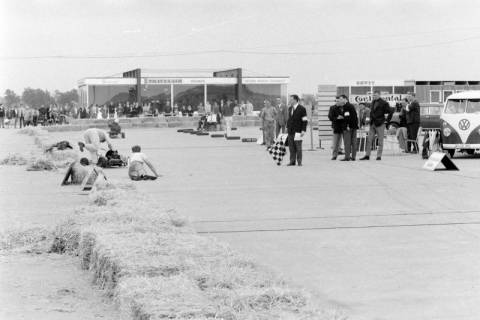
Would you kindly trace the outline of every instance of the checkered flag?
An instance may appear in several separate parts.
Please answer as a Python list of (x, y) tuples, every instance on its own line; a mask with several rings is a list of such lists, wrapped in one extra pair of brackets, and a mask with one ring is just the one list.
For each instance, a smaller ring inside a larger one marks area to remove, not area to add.
[(276, 142), (271, 146), (267, 148), (267, 150), (272, 156), (273, 160), (276, 161), (277, 165), (281, 165), (282, 160), (286, 153), (286, 149), (283, 142), (281, 140)]

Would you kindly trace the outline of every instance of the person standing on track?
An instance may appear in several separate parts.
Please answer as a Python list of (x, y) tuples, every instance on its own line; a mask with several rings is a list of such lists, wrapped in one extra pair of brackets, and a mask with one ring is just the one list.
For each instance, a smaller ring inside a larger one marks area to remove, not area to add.
[(355, 108), (349, 101), (347, 95), (341, 95), (340, 98), (341, 103), (343, 106), (345, 125), (345, 131), (344, 129), (343, 134), (345, 149), (345, 157), (340, 161), (355, 161), (357, 148), (357, 140), (358, 120), (357, 112)]
[(373, 142), (376, 134), (378, 141), (378, 145), (377, 156), (376, 160), (381, 160), (381, 155), (382, 157), (385, 130), (386, 126), (385, 122), (389, 123), (393, 115), (393, 111), (390, 107), (388, 103), (380, 97), (380, 91), (374, 91), (372, 105), (370, 115), (370, 125), (367, 142), (366, 149), (366, 153), (364, 157), (360, 158), (360, 160), (369, 160)]
[(332, 124), (333, 133), (332, 150), (332, 156), (331, 160), (336, 160), (339, 153), (340, 148), (342, 141), (343, 133), (346, 127), (345, 122), (343, 106), (340, 97), (336, 97), (335, 101), (335, 105), (331, 106), (329, 110), (328, 117)]
[(298, 166), (302, 166), (302, 141), (305, 134), (308, 120), (306, 110), (303, 106), (299, 104), (299, 99), (298, 95), (290, 95), (290, 107), (288, 110), (289, 117), (287, 121), (288, 143), (290, 155), (290, 162), (287, 166), (294, 166), (298, 163)]
[(407, 146), (406, 152), (418, 153), (418, 146), (411, 141), (416, 141), (420, 124), (420, 106), (413, 93), (407, 94), (408, 103), (406, 107), (406, 113), (407, 133), (408, 137)]
[(269, 100), (264, 100), (264, 107), (261, 112), (260, 117), (262, 120), (262, 126), (264, 134), (264, 141), (267, 147), (269, 147), (273, 144), (274, 140), (275, 123), (275, 119), (277, 115), (277, 109), (273, 107)]
[(283, 103), (282, 104), (281, 98), (277, 98), (276, 101), (276, 106), (277, 114), (275, 120), (276, 124), (275, 125), (275, 137), (278, 137), (279, 133), (285, 133), (286, 125), (288, 117), (288, 110), (287, 106)]

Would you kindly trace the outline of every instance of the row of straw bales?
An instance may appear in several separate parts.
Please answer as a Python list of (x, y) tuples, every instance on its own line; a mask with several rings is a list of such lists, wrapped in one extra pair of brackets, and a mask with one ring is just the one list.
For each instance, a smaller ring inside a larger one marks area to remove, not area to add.
[[(97, 183), (88, 198), (88, 204), (77, 209), (53, 230), (35, 228), (24, 231), (4, 233), (0, 235), (0, 252), (22, 246), (33, 248), (38, 244), (48, 244), (43, 251), (76, 255), (82, 268), (91, 272), (94, 282), (116, 301), (123, 313), (133, 319), (145, 320), (168, 319), (346, 319), (343, 313), (337, 310), (319, 309), (308, 292), (291, 285), (266, 267), (234, 251), (226, 244), (211, 237), (198, 235), (187, 219), (172, 210), (163, 210), (157, 200), (136, 190), (133, 184), (110, 181), (102, 181)], [(44, 150), (50, 142), (48, 135), (39, 128), (28, 128), (21, 132), (35, 137), (35, 143)], [(50, 161), (70, 159), (70, 154), (53, 152)]]
[(104, 182), (96, 185), (89, 197), (89, 204), (76, 210), (73, 216), (59, 226), (56, 231), (52, 251), (78, 255), (81, 267), (92, 272), (95, 283), (102, 288), (119, 303), (121, 310), (135, 319), (303, 319), (342, 319), (335, 311), (323, 311), (314, 307), (307, 292), (291, 286), (266, 267), (233, 251), (229, 246), (211, 237), (201, 236), (196, 233), (187, 219), (171, 211), (159, 210), (157, 201), (137, 191), (133, 185), (110, 182)]
[(38, 127), (26, 127), (17, 131), (21, 134), (26, 134), (34, 137), (34, 143), (39, 147), (42, 152), (39, 154), (32, 153), (28, 157), (17, 153), (10, 154), (0, 161), (0, 165), (26, 165), (28, 171), (41, 171), (45, 170), (49, 171), (67, 167), (73, 162), (79, 159), (79, 155), (77, 151), (71, 149), (63, 150), (53, 150), (47, 153), (46, 149), (56, 142), (52, 140), (47, 131)]

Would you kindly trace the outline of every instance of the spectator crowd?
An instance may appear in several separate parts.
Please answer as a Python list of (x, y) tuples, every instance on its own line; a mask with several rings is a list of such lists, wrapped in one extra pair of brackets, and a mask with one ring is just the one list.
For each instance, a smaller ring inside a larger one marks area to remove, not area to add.
[(334, 105), (330, 107), (328, 117), (332, 124), (333, 135), (332, 156), (332, 160), (336, 160), (338, 155), (343, 153), (341, 149), (342, 139), (345, 149), (345, 156), (341, 161), (355, 161), (358, 148), (359, 139), (356, 132), (360, 128), (364, 128), (367, 133), (367, 138), (365, 142), (365, 156), (359, 160), (369, 160), (372, 148), (377, 148), (377, 153), (376, 160), (381, 160), (383, 150), (384, 138), (386, 133), (394, 134), (398, 140), (399, 148), (406, 153), (418, 153), (418, 148), (417, 137), (420, 126), (420, 106), (413, 93), (408, 93), (405, 99), (392, 106), (380, 96), (380, 92), (376, 91), (372, 96), (371, 104), (361, 103), (356, 106), (352, 105), (346, 95), (337, 96)]
[(61, 107), (55, 104), (52, 104), (48, 106), (41, 105), (40, 107), (34, 107), (27, 105), (21, 104), (9, 106), (4, 106), (3, 103), (0, 107), (0, 128), (21, 128), (27, 126), (32, 126), (43, 125), (43, 126), (67, 123), (67, 117), (71, 115), (72, 107), (65, 105)]
[(196, 105), (185, 103), (174, 103), (173, 108), (169, 101), (164, 101), (154, 100), (142, 103), (134, 102), (132, 103), (128, 101), (123, 103), (121, 102), (115, 103), (111, 101), (102, 105), (92, 104), (88, 107), (73, 108), (72, 117), (78, 119), (106, 119), (123, 117), (158, 116), (173, 116), (186, 117), (199, 116), (211, 114), (218, 114), (222, 116), (239, 115), (250, 115), (254, 114), (254, 106), (249, 100), (243, 101), (239, 104), (237, 100), (223, 99), (217, 100), (207, 101), (205, 105), (201, 102)]

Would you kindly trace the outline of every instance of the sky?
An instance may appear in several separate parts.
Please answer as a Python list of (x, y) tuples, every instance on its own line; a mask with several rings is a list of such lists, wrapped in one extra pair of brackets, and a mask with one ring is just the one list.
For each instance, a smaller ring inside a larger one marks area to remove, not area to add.
[(193, 77), (192, 71), (222, 70), (240, 67), (250, 76), (290, 76), (289, 93), (315, 93), (319, 84), (340, 84), (354, 80), (480, 80), (480, 1), (454, 0), (367, 0), (363, 1), (327, 0), (244, 0), (164, 0), (160, 1), (146, 0), (16, 0), (0, 2), (0, 95), (10, 88), (19, 94), (27, 87), (66, 91), (77, 87), (77, 81), (82, 78), (108, 76), (136, 68), (160, 71), (182, 70)]

